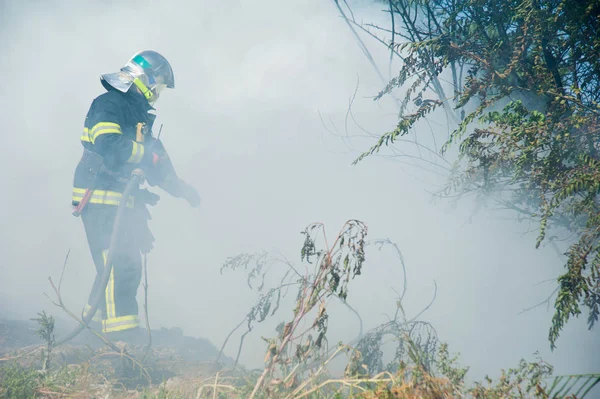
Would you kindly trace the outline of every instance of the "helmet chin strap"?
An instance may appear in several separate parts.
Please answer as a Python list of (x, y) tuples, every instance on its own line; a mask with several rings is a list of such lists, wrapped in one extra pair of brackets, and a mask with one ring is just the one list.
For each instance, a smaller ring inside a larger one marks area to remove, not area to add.
[(155, 102), (154, 95), (152, 91), (138, 78), (135, 78), (133, 82), (135, 85), (141, 92), (147, 100), (151, 104)]

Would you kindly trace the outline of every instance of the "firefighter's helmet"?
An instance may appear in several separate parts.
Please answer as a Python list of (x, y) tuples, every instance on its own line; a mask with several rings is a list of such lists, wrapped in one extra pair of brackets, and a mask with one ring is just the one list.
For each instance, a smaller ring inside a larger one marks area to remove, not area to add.
[(149, 50), (144, 50), (133, 55), (125, 65), (121, 68), (119, 72), (100, 75), (103, 85), (108, 85), (122, 92), (127, 92), (133, 84), (139, 89), (151, 105), (155, 103), (159, 97), (162, 90), (175, 87), (174, 78), (174, 74), (171, 66), (164, 56), (155, 51)]

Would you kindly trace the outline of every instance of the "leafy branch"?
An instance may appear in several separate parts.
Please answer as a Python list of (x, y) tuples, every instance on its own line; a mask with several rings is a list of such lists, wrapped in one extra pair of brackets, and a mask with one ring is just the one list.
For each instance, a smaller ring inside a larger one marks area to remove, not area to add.
[[(381, 91), (376, 99), (404, 89), (400, 120), (392, 131), (381, 134), (376, 142), (355, 160), (355, 164), (389, 146), (398, 145), (397, 138), (420, 126), (432, 112), (453, 102), (453, 110), (462, 113), (441, 150), (442, 155), (452, 147), (457, 147), (458, 156), (444, 192), (445, 197), (454, 192), (456, 198), (474, 193), (483, 201), (495, 196), (494, 203), (539, 223), (536, 247), (547, 241), (549, 236), (563, 236), (570, 243), (564, 274), (557, 279), (558, 291), (554, 305), (555, 310), (548, 336), (551, 348), (555, 348), (560, 332), (572, 316), (578, 316), (584, 307), (589, 309), (588, 323), (591, 330), (600, 315), (600, 203), (598, 199), (600, 187), (600, 70), (597, 49), (600, 44), (600, 2), (574, 3), (563, 0), (510, 0), (503, 2), (488, 0), (431, 0), (421, 1), (393, 0), (385, 3), (392, 11), (394, 36), (401, 36), (406, 41), (390, 44), (404, 60), (398, 72)], [(451, 76), (452, 96), (448, 98), (439, 91), (436, 82), (443, 81), (445, 76)], [(434, 99), (422, 100), (427, 93), (433, 93)]]

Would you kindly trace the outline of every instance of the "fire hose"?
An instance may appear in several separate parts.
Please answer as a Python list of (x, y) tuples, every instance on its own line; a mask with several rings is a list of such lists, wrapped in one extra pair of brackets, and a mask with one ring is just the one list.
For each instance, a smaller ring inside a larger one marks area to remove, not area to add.
[(88, 311), (83, 315), (79, 325), (63, 338), (56, 340), (55, 346), (61, 345), (73, 339), (82, 331), (86, 328), (99, 307), (100, 301), (104, 298), (105, 290), (111, 275), (112, 267), (112, 258), (119, 241), (121, 230), (121, 223), (127, 202), (134, 191), (139, 188), (139, 185), (143, 183), (145, 178), (142, 169), (135, 169), (131, 174), (131, 176), (122, 194), (122, 197), (117, 209), (112, 231), (109, 247), (103, 272), (100, 282), (100, 289), (97, 290), (90, 304)]

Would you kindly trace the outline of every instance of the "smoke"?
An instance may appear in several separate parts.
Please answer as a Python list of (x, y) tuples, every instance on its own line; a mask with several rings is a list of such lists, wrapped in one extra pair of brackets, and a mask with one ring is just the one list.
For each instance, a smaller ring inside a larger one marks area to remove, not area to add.
[[(71, 216), (70, 198), (73, 171), (81, 154), (79, 136), (91, 99), (103, 92), (98, 75), (117, 70), (136, 51), (149, 47), (166, 55), (175, 69), (176, 89), (165, 92), (157, 104), (157, 127), (164, 123), (161, 137), (181, 177), (196, 187), (204, 200), (198, 210), (157, 190), (162, 199), (152, 212), (151, 227), (156, 237), (155, 249), (149, 257), (150, 313), (152, 328), (181, 326), (186, 334), (208, 338), (219, 347), (228, 332), (243, 318), (254, 298), (241, 273), (218, 272), (225, 258), (245, 252), (272, 251), (299, 262), (302, 229), (311, 222), (321, 221), (332, 236), (348, 218), (358, 218), (368, 223), (371, 238), (388, 237), (402, 248), (407, 267), (409, 292), (404, 305), (414, 315), (429, 302), (437, 282), (437, 301), (422, 317), (431, 322), (476, 378), (516, 365), (521, 356), (531, 359), (536, 349), (562, 373), (597, 372), (598, 331), (587, 332), (584, 318), (574, 320), (565, 330), (553, 354), (546, 339), (553, 308), (541, 307), (519, 315), (521, 310), (545, 299), (553, 290), (552, 282), (538, 284), (562, 272), (562, 261), (550, 247), (535, 251), (533, 235), (521, 235), (527, 227), (482, 209), (471, 219), (475, 204), (465, 200), (449, 211), (447, 203), (431, 204), (430, 185), (441, 181), (407, 166), (378, 156), (350, 167), (357, 154), (331, 133), (345, 134), (345, 120), (351, 134), (365, 134), (347, 115), (349, 100), (359, 84), (352, 115), (368, 132), (382, 133), (396, 126), (397, 110), (389, 98), (374, 103), (371, 98), (384, 86), (331, 1), (313, 0), (285, 2), (275, 0), (226, 2), (165, 1), (0, 1), (0, 105), (4, 142), (0, 159), (3, 186), (0, 201), (3, 220), (0, 239), (3, 260), (0, 310), (4, 316), (27, 318), (42, 310), (59, 313), (42, 293), (49, 292), (48, 275), (58, 280), (66, 252), (71, 251), (63, 285), (65, 300), (74, 310), (84, 306), (94, 273), (81, 221)], [(394, 253), (374, 253), (350, 289), (349, 302), (362, 314), (366, 329), (384, 321), (395, 308), (394, 288), (403, 286), (402, 273)], [(264, 351), (260, 335), (272, 335), (274, 325), (291, 315), (283, 308), (276, 318), (248, 336), (240, 362), (253, 367), (260, 366)], [(330, 319), (331, 342), (354, 337), (359, 325), (352, 313), (342, 308)], [(355, 13), (366, 20), (386, 21), (379, 4), (352, 2)], [(377, 63), (385, 72), (389, 54), (384, 47), (364, 37)], [(432, 121), (435, 130), (447, 123), (442, 116)], [(227, 348), (227, 354), (235, 356), (235, 343)], [(362, 150), (373, 142), (361, 140)]]

